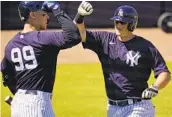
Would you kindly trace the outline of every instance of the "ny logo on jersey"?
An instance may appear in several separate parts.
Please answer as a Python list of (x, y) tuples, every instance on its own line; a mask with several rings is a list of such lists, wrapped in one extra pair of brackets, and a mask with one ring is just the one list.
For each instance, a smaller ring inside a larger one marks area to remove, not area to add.
[(137, 52), (139, 51), (135, 52), (131, 50), (132, 51), (128, 51), (128, 53), (126, 55), (127, 58), (126, 61), (127, 64), (131, 64), (129, 65), (132, 66), (132, 67), (138, 65), (138, 61), (141, 56), (139, 52)]

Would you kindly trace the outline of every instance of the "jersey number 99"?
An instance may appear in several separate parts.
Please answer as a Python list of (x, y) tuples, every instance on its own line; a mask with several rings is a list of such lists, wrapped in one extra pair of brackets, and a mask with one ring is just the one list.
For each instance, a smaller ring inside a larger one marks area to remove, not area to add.
[[(22, 48), (22, 52), (19, 48), (13, 48), (11, 51), (11, 60), (15, 63), (17, 63), (15, 66), (16, 71), (21, 71), (25, 69), (32, 69), (36, 68), (38, 64), (37, 63), (37, 62), (34, 52), (33, 48), (30, 46), (25, 46)], [(24, 63), (23, 59), (27, 62), (24, 64)], [(29, 64), (27, 63), (28, 61), (29, 63)], [(23, 58), (22, 57), (23, 55)]]

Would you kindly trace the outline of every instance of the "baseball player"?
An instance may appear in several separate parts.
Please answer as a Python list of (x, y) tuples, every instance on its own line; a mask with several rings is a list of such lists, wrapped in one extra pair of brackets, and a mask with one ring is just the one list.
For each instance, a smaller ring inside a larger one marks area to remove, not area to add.
[[(112, 19), (115, 25), (115, 29), (114, 33), (110, 32), (102, 31), (87, 31), (84, 24), (83, 17), (89, 15), (93, 12), (93, 8), (91, 4), (87, 2), (82, 2), (78, 8), (78, 12), (74, 20), (79, 29), (83, 43), (83, 47), (94, 51), (97, 55), (101, 63), (104, 77), (106, 92), (108, 99), (108, 109), (107, 116), (110, 117), (155, 117), (155, 111), (150, 99), (154, 97), (158, 94), (158, 91), (166, 86), (170, 80), (170, 73), (163, 58), (159, 52), (153, 44), (149, 41), (139, 36), (132, 34), (137, 25), (138, 21), (138, 15), (136, 10), (132, 6), (126, 5), (121, 6), (117, 8)], [(147, 82), (149, 78), (151, 73), (151, 69), (153, 69), (156, 80), (154, 84), (149, 87)]]
[[(13, 94), (15, 94), (12, 102), (11, 103), (11, 117), (53, 117), (55, 116), (52, 108), (51, 99), (53, 87), (55, 79), (56, 63), (57, 56), (60, 50), (63, 49), (69, 48), (79, 43), (81, 40), (78, 28), (64, 11), (62, 10), (57, 2), (50, 1), (45, 2), (39, 1), (23, 1), (19, 3), (18, 11), (21, 19), (24, 24), (23, 30), (15, 35), (12, 39), (7, 45), (5, 49), (5, 55), (1, 64), (1, 70), (3, 75), (4, 85), (9, 87)], [(52, 12), (60, 25), (63, 31), (62, 32), (48, 31), (41, 31), (47, 29), (47, 25), (49, 20), (48, 12)]]

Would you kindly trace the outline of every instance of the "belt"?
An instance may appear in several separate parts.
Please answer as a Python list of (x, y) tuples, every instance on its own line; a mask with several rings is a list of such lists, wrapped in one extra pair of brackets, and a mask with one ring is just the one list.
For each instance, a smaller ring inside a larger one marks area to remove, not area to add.
[(136, 103), (141, 101), (141, 99), (126, 99), (124, 100), (109, 100), (109, 104), (111, 105), (118, 106), (125, 106)]
[(20, 89), (16, 92), (19, 94), (26, 94), (37, 95), (43, 97), (47, 97), (51, 99), (52, 98), (52, 94), (47, 92), (40, 91), (36, 90), (26, 90)]
[(35, 90), (26, 90), (25, 94), (28, 94), (37, 95), (37, 91)]

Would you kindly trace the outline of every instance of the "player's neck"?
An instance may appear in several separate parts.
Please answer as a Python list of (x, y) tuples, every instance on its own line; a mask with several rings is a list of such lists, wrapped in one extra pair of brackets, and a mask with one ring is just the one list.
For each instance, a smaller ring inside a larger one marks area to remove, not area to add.
[(20, 32), (23, 33), (29, 33), (27, 32), (37, 31), (38, 29), (34, 26), (30, 24), (26, 23), (24, 26), (24, 29)]
[(136, 36), (132, 33), (128, 33), (124, 34), (118, 35), (118, 39), (123, 42), (126, 42), (134, 38)]
[(118, 37), (119, 40), (123, 42), (125, 42), (131, 40), (134, 36), (134, 34), (130, 31), (127, 30), (129, 29), (119, 31), (119, 29), (118, 31), (116, 27), (115, 29), (115, 32)]

